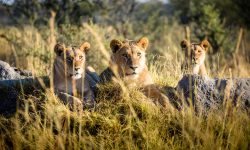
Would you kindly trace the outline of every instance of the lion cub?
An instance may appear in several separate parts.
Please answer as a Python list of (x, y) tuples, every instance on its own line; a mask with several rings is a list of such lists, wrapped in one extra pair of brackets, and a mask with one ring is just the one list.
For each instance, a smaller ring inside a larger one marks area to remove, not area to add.
[(111, 59), (110, 62), (110, 66), (100, 74), (100, 79), (102, 83), (110, 82), (111, 80), (115, 78), (119, 78), (123, 80), (126, 85), (131, 86), (137, 86), (142, 87), (142, 91), (143, 91), (145, 95), (153, 99), (156, 103), (160, 103), (161, 105), (165, 107), (167, 105), (166, 100), (167, 99), (154, 84), (154, 83), (150, 74), (149, 73), (146, 63), (146, 50), (148, 46), (148, 40), (145, 36), (136, 41), (128, 40), (121, 41), (116, 39), (112, 40), (110, 43), (110, 47), (112, 51)]
[(207, 73), (206, 68), (204, 63), (206, 54), (210, 46), (209, 42), (205, 39), (200, 43), (190, 43), (186, 40), (183, 40), (180, 45), (181, 45), (181, 47), (185, 52), (185, 56), (186, 64), (184, 65), (188, 65), (188, 69), (191, 69), (193, 74), (199, 74), (200, 71), (201, 76), (207, 77)]
[[(95, 102), (94, 99), (95, 99), (93, 90), (92, 89), (98, 81), (98, 78), (96, 78), (94, 70), (89, 67), (85, 70), (86, 60), (85, 56), (91, 45), (87, 42), (85, 42), (79, 47), (67, 47), (63, 44), (56, 44), (54, 48), (55, 54), (56, 52), (56, 57), (54, 63), (53, 73), (54, 81), (54, 88), (55, 92), (58, 96), (64, 103), (68, 103), (71, 109), (75, 108), (79, 110), (83, 109), (83, 106), (89, 107), (93, 107)], [(77, 98), (78, 95), (83, 98)]]

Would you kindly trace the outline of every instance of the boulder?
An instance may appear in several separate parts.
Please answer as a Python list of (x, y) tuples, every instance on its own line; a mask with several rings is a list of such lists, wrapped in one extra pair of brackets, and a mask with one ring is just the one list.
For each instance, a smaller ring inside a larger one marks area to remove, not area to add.
[(18, 101), (20, 94), (21, 93), (31, 93), (36, 89), (42, 89), (40, 82), (41, 80), (47, 87), (49, 84), (49, 79), (50, 78), (46, 77), (33, 78), (31, 72), (24, 70), (18, 69), (14, 67), (11, 67), (8, 63), (1, 61), (0, 62), (0, 115), (8, 116), (13, 114), (16, 110)]
[[(250, 78), (240, 78), (226, 79), (212, 78), (204, 77), (197, 75), (184, 75), (182, 79), (178, 82), (178, 84), (175, 89), (176, 93), (175, 94), (179, 99), (178, 99), (181, 105), (185, 104), (184, 103), (188, 105), (192, 104), (196, 110), (202, 109), (207, 110), (211, 108), (219, 109), (226, 101), (231, 101), (233, 105), (238, 106), (244, 109), (248, 109), (250, 106)], [(184, 101), (182, 100), (181, 99), (184, 99)]]
[[(18, 103), (20, 95), (22, 96), (27, 95), (34, 95), (34, 91), (39, 90), (44, 90), (44, 88), (46, 88), (50, 87), (50, 80), (49, 76), (37, 77), (33, 77), (30, 71), (23, 70), (12, 67), (7, 63), (2, 61), (0, 61), (0, 115), (9, 116), (11, 116), (16, 110), (18, 106)], [(95, 92), (96, 90), (96, 85), (99, 81), (99, 77), (96, 73), (89, 70), (88, 69), (86, 76), (87, 78), (91, 78), (94, 80), (91, 80), (90, 86)]]
[(0, 60), (0, 80), (5, 80), (18, 79), (22, 79), (33, 75), (32, 74), (30, 71), (18, 69), (19, 68), (12, 67), (7, 63), (3, 61)]

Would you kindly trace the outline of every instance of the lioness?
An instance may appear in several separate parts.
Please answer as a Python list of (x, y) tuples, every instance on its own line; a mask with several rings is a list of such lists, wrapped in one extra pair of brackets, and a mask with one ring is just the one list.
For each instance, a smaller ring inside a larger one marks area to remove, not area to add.
[(206, 77), (207, 75), (207, 73), (206, 68), (204, 63), (205, 59), (206, 53), (208, 50), (210, 46), (209, 42), (205, 39), (199, 43), (190, 43), (186, 40), (183, 40), (180, 45), (181, 45), (182, 50), (186, 51), (185, 52), (185, 58), (186, 62), (185, 62), (188, 67), (188, 69), (191, 69), (193, 74), (199, 74), (199, 71), (201, 75)]
[(149, 43), (147, 37), (143, 37), (136, 41), (128, 40), (121, 41), (116, 39), (115, 39), (110, 42), (110, 47), (112, 51), (111, 59), (110, 62), (110, 66), (106, 69), (100, 74), (100, 79), (102, 83), (110, 82), (114, 78), (119, 78), (123, 80), (126, 85), (131, 86), (137, 86), (142, 87), (142, 89), (146, 96), (147, 96), (153, 99), (157, 103), (159, 102), (161, 105), (165, 107), (167, 105), (166, 101), (167, 99), (154, 84), (154, 83), (150, 74), (149, 73), (146, 63), (146, 53), (145, 53)]
[[(74, 107), (79, 110), (83, 109), (83, 106), (89, 107), (93, 107), (94, 103), (94, 93), (92, 89), (98, 81), (98, 77), (94, 71), (90, 66), (85, 69), (86, 62), (86, 58), (85, 56), (91, 45), (87, 42), (85, 42), (79, 47), (67, 47), (63, 44), (56, 44), (54, 48), (54, 52), (56, 53), (56, 57), (54, 63), (53, 73), (54, 81), (54, 88), (55, 92), (58, 96), (64, 103), (68, 103), (71, 109)], [(79, 94), (82, 98), (76, 98)]]
[(127, 83), (125, 84), (132, 84), (134, 83), (142, 85), (146, 85), (153, 84), (153, 81), (148, 71), (148, 69), (146, 65), (146, 61), (145, 52), (148, 45), (148, 39), (144, 37), (137, 41), (128, 41), (130, 40), (120, 41), (115, 39), (110, 42), (110, 46), (112, 51), (112, 57), (111, 55), (110, 65), (107, 69), (102, 72), (100, 76), (101, 82), (104, 82), (111, 81), (112, 77), (114, 77), (115, 73)]

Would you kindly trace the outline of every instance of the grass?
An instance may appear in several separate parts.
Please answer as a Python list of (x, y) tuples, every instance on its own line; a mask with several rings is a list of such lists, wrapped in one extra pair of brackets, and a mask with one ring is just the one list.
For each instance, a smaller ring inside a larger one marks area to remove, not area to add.
[[(193, 111), (192, 107), (188, 107), (180, 111), (170, 109), (166, 109), (156, 106), (137, 89), (131, 89), (117, 90), (119, 86), (116, 85), (100, 86), (101, 91), (97, 98), (97, 105), (95, 109), (91, 111), (86, 110), (82, 112), (78, 112), (70, 111), (68, 107), (61, 103), (59, 99), (48, 89), (41, 91), (36, 91), (31, 95), (24, 95), (24, 97), (20, 97), (18, 110), (16, 114), (9, 118), (0, 115), (0, 143), (1, 149), (249, 149), (250, 145), (250, 119), (248, 114), (237, 108), (226, 105), (219, 110), (209, 110), (206, 115), (198, 114)], [(0, 28), (0, 34), (4, 35), (8, 38), (0, 38), (0, 45), (6, 49), (10, 49), (11, 53), (6, 59), (14, 65), (31, 70), (37, 75), (48, 75), (51, 71), (54, 54), (47, 37), (56, 36), (59, 41), (63, 41), (67, 44), (79, 45), (83, 41), (87, 41), (91, 43), (91, 49), (88, 55), (87, 62), (91, 65), (100, 73), (108, 64), (109, 50), (109, 41), (114, 38), (125, 38), (118, 35), (112, 27), (108, 27), (95, 25), (83, 25), (82, 27), (66, 26), (56, 30), (55, 35), (51, 35), (50, 31), (44, 28), (38, 29), (28, 26), (23, 28), (9, 27), (4, 27)], [(179, 42), (183, 36), (179, 30), (176, 32), (170, 29), (162, 33), (162, 38), (158, 40), (153, 39), (149, 34), (151, 41), (147, 56), (149, 69), (156, 83), (162, 86), (175, 86), (182, 75), (180, 67), (183, 59), (179, 46)], [(239, 73), (237, 67), (230, 65), (222, 55), (219, 60), (218, 56), (211, 56), (212, 58), (208, 59), (210, 68), (210, 76), (227, 76), (231, 73), (232, 76), (249, 77), (250, 74), (244, 69)], [(249, 67), (249, 63), (243, 61), (245, 59), (240, 59), (241, 61), (236, 61), (239, 68), (245, 68)], [(174, 25), (173, 29), (182, 28)], [(142, 34), (137, 37), (132, 37), (131, 39), (139, 38)], [(223, 69), (216, 68), (212, 65), (218, 66)]]

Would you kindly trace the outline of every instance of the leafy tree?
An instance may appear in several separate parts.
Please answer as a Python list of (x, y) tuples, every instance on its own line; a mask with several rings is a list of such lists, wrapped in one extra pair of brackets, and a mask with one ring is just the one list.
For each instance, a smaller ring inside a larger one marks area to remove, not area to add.
[(34, 24), (37, 19), (38, 19), (40, 10), (41, 10), (41, 6), (39, 0), (15, 0), (12, 5), (11, 8), (11, 14), (13, 18), (17, 23), (22, 24)]
[[(198, 40), (203, 40), (204, 38), (208, 38), (212, 46), (214, 51), (213, 50), (214, 53), (220, 51), (222, 46), (227, 45), (229, 48), (231, 44), (227, 38), (229, 34), (229, 30), (225, 27), (225, 22), (224, 24), (223, 19), (221, 16), (221, 10), (219, 10), (216, 6), (215, 0), (210, 1), (208, 0), (181, 0), (179, 1), (175, 0), (171, 0), (172, 5), (177, 11), (177, 15), (181, 18), (180, 20), (182, 24), (190, 25), (191, 29), (191, 34), (192, 39), (194, 39), (198, 38)], [(225, 49), (229, 50), (228, 48)]]
[(76, 24), (80, 24), (84, 19), (85, 18), (92, 17), (92, 16), (96, 10), (98, 10), (95, 4), (88, 0), (72, 1), (74, 0), (45, 0), (43, 3), (44, 7), (51, 10), (55, 11), (57, 15), (56, 16), (56, 20), (58, 24), (67, 24), (71, 23)]
[(193, 34), (194, 32), (193, 38), (197, 37), (200, 40), (204, 40), (202, 39), (207, 38), (210, 42), (213, 47), (214, 52), (220, 51), (220, 48), (223, 46), (225, 49), (224, 45), (228, 45), (229, 44), (226, 38), (229, 33), (228, 32), (220, 18), (219, 14), (220, 14), (218, 10), (212, 5), (202, 5), (200, 9), (200, 17), (198, 17), (195, 21), (191, 23), (191, 27)]
[(135, 12), (139, 3), (135, 0), (118, 0), (120, 1), (114, 0), (95, 0), (95, 3), (98, 5), (99, 9), (95, 14), (95, 16), (99, 16), (98, 20), (96, 17), (95, 21), (104, 23), (105, 24), (111, 25), (115, 28), (118, 33), (123, 34), (126, 38), (128, 35), (128, 30), (132, 27), (130, 26), (132, 21), (131, 19)]
[[(88, 0), (77, 0), (79, 1), (73, 0), (16, 0), (11, 4), (9, 4), (8, 8), (11, 13), (10, 12), (12, 19), (13, 19), (19, 24), (30, 24), (34, 25), (37, 22), (42, 22), (40, 21), (46, 22), (50, 16), (50, 11), (52, 10), (56, 12), (56, 22), (59, 24), (67, 24), (71, 23), (76, 24), (80, 24), (84, 18), (93, 17), (91, 16), (95, 13), (93, 12), (97, 10), (95, 6), (96, 6), (92, 1)], [(2, 0), (1, 3), (3, 3)]]
[(234, 3), (236, 7), (236, 10), (237, 16), (240, 16), (236, 19), (239, 20), (239, 21), (242, 26), (246, 26), (244, 27), (250, 28), (250, 20), (249, 16), (250, 12), (250, 4), (248, 0), (232, 0)]

